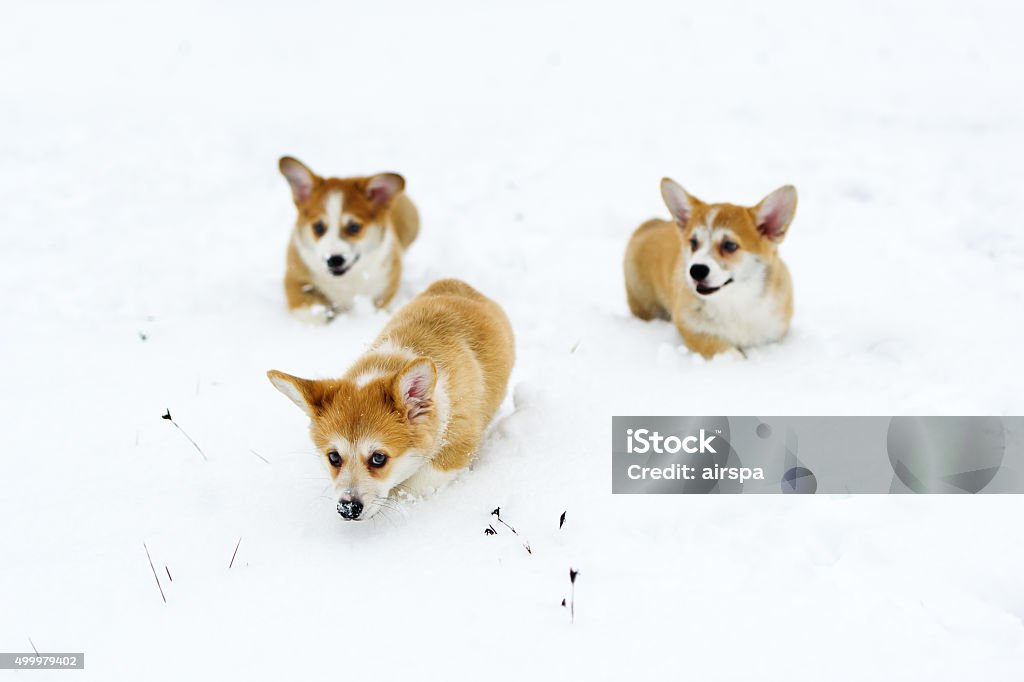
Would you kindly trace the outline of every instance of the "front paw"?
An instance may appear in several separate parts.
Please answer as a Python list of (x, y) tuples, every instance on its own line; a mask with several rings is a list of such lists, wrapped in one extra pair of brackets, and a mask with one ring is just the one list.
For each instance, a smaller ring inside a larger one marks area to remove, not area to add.
[(403, 497), (423, 499), (445, 487), (456, 478), (458, 471), (442, 471), (435, 468), (432, 464), (428, 463), (422, 467), (408, 479), (401, 484), (399, 491)]
[(333, 308), (323, 304), (316, 303), (311, 305), (292, 309), (292, 314), (298, 319), (308, 324), (319, 325), (327, 325), (335, 316), (335, 312)]
[(731, 347), (714, 355), (715, 359), (723, 359), (729, 361), (736, 362), (744, 360), (747, 358), (746, 354), (740, 347)]

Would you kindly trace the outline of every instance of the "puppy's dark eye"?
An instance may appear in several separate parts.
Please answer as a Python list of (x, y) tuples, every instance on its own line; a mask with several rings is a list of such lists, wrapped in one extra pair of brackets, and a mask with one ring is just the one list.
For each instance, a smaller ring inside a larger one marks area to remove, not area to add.
[(335, 467), (340, 467), (342, 463), (342, 459), (339, 453), (334, 450), (330, 450), (327, 454), (330, 464)]
[(352, 236), (356, 235), (362, 230), (362, 225), (354, 221), (350, 221), (344, 228), (345, 233)]
[(736, 242), (729, 240), (724, 240), (721, 245), (722, 251), (726, 253), (733, 253), (738, 250), (739, 246)]
[(322, 221), (318, 221), (313, 224), (312, 228), (314, 233), (318, 237), (323, 236), (326, 232), (326, 225)]
[(371, 467), (378, 468), (383, 467), (386, 463), (388, 459), (387, 455), (379, 451), (373, 453), (369, 459), (369, 464)]
[(689, 241), (690, 246), (692, 251), (696, 251), (699, 245), (697, 239), (692, 237)]

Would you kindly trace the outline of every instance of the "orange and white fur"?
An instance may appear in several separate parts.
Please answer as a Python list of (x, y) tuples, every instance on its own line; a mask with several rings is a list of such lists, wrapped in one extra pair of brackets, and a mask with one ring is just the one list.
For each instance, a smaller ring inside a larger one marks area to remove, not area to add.
[(309, 322), (327, 323), (338, 313), (350, 309), (356, 297), (367, 297), (378, 307), (385, 307), (391, 300), (399, 287), (402, 254), (418, 235), (419, 219), (416, 208), (404, 192), (405, 182), (401, 175), (384, 173), (368, 177), (340, 178), (321, 178), (296, 159), (284, 156), (279, 163), (280, 170), (289, 183), (297, 210), (297, 218), (288, 247), (284, 285), (288, 307), (293, 314)]
[(483, 432), (504, 398), (514, 358), (513, 332), (502, 307), (460, 280), (446, 279), (435, 282), (396, 313), (369, 350), (340, 379), (318, 380), (303, 379), (276, 371), (267, 372), (272, 383), (311, 418), (310, 434), (329, 471), (339, 514), (347, 520), (365, 520), (389, 506), (392, 493), (398, 490), (421, 496), (445, 485), (470, 464), (481, 443)]
[(624, 265), (627, 298), (632, 313), (643, 320), (659, 318), (673, 321), (689, 349), (707, 358), (729, 351), (743, 353), (743, 349), (780, 340), (787, 333), (793, 311), (793, 294), (790, 274), (777, 249), (784, 238), (795, 213), (797, 197), (795, 188), (789, 185), (777, 189), (752, 208), (725, 203), (707, 204), (692, 196), (673, 180), (666, 178), (661, 181), (661, 193), (674, 221), (653, 219), (640, 226), (629, 240)]

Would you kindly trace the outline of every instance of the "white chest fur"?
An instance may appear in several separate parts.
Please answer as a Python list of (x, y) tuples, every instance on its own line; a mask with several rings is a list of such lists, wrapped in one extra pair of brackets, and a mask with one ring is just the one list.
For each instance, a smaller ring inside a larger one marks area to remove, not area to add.
[(328, 298), (337, 309), (344, 310), (351, 308), (356, 297), (365, 297), (373, 301), (381, 297), (387, 289), (390, 282), (393, 256), (393, 250), (398, 247), (389, 228), (380, 243), (375, 247), (361, 254), (356, 262), (344, 275), (335, 276), (328, 272), (319, 256), (315, 253), (310, 254), (299, 245), (299, 253), (310, 272), (313, 286)]
[(686, 316), (686, 325), (695, 331), (718, 336), (741, 348), (754, 346), (777, 341), (785, 335), (788, 326), (783, 314), (783, 302), (770, 291), (765, 291), (762, 281), (734, 282), (711, 296), (702, 299), (698, 308)]

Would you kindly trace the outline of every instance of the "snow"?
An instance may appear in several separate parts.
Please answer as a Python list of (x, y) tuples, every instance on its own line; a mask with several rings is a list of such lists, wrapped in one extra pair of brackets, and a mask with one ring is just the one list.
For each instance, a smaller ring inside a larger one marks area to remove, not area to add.
[[(1024, 248), (1017, 203), (1022, 179), (1021, 8), (1003, 2), (632, 3), (616, 12), (590, 3), (20, 3), (7, 9), (0, 30), (0, 281), (4, 309), (0, 508), (0, 651), (85, 651), (85, 680), (490, 678), (609, 679), (675, 676), (698, 680), (1020, 679), (1024, 668), (1024, 564), (1019, 497), (703, 497), (610, 495), (611, 414), (1019, 414)], [(366, 303), (321, 329), (287, 316), (280, 282), (293, 207), (275, 161), (285, 153), (328, 175), (400, 171), (424, 219), (420, 238), (408, 254), (399, 303), (440, 277), (462, 277), (504, 305), (518, 335), (513, 387), (473, 469), (437, 496), (367, 524), (343, 523), (326, 493), (326, 475), (307, 438), (305, 416), (268, 384), (266, 369), (319, 377), (340, 375), (389, 318)], [(630, 231), (648, 217), (667, 215), (657, 188), (667, 174), (701, 199), (753, 203), (780, 185), (794, 183), (801, 199), (782, 253), (794, 276), (797, 313), (788, 339), (743, 358), (703, 360), (686, 352), (670, 324), (632, 319), (624, 299), (620, 260)], [(574, 625), (559, 602), (569, 596), (569, 567), (578, 569)], [(518, 531), (484, 535), (495, 506)], [(168, 600), (161, 601), (142, 543), (146, 543)], [(167, 408), (208, 461), (162, 415)]]

